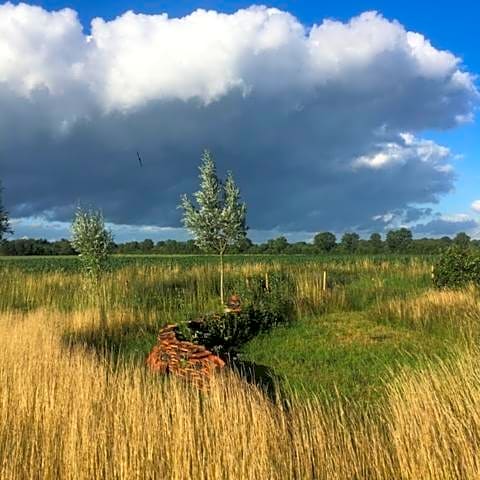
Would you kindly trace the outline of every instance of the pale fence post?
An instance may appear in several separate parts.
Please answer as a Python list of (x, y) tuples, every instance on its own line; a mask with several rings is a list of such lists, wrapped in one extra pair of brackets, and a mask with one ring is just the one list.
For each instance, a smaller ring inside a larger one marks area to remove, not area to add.
[(327, 270), (323, 271), (323, 275), (322, 288), (323, 291), (326, 291), (327, 287)]

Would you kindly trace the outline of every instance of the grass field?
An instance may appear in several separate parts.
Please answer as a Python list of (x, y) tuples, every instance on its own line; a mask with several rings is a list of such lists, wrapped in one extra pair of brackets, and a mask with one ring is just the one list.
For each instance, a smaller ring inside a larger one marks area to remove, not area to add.
[[(227, 292), (239, 291), (248, 276), (280, 273), (290, 276), (294, 314), (291, 323), (259, 335), (241, 348), (242, 359), (259, 365), (271, 376), (277, 388), (274, 396), (230, 373), (215, 380), (206, 394), (173, 379), (160, 379), (146, 372), (143, 363), (160, 327), (218, 309), (218, 271), (215, 257), (131, 257), (117, 257), (94, 295), (84, 287), (74, 258), (0, 259), (0, 479), (107, 478), (301, 479), (308, 478), (411, 479), (476, 478), (480, 477), (480, 391), (479, 372), (480, 297), (477, 290), (437, 291), (431, 287), (430, 270), (433, 258), (391, 257), (234, 256), (227, 259)], [(328, 271), (328, 291), (322, 291), (322, 273)]]

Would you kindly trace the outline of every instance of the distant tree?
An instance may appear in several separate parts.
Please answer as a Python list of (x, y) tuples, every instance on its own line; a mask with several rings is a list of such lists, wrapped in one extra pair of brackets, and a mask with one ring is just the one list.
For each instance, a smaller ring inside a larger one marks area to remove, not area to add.
[(412, 241), (412, 245), (410, 249), (411, 252), (417, 254), (436, 254), (442, 251), (442, 245), (439, 239), (422, 238), (420, 239), (416, 239)]
[(452, 245), (452, 239), (448, 236), (442, 236), (438, 241), (440, 245), (441, 248), (447, 248)]
[(371, 252), (375, 254), (380, 253), (383, 249), (383, 244), (381, 236), (379, 233), (372, 233), (369, 240), (369, 247)]
[(470, 245), (475, 248), (480, 248), (480, 240), (476, 239), (474, 239), (470, 241)]
[(254, 245), (254, 244), (250, 238), (246, 237), (245, 238), (245, 239), (240, 241), (240, 243), (239, 248), (241, 253), (249, 253)]
[(453, 243), (457, 246), (464, 249), (468, 248), (470, 244), (471, 237), (464, 232), (460, 232), (453, 238)]
[(276, 253), (278, 254), (283, 253), (287, 250), (288, 246), (289, 246), (288, 241), (285, 236), (281, 236), (274, 239), (272, 239), (268, 240), (267, 245), (267, 251), (270, 253)]
[(185, 242), (185, 253), (192, 254), (196, 254), (200, 253), (198, 246), (196, 245), (194, 240), (193, 240), (190, 239)]
[(65, 240), (67, 239), (62, 239), (57, 241), (52, 244), (52, 253), (56, 255), (73, 255), (75, 252), (70, 242), (71, 241)]
[(223, 185), (217, 176), (215, 163), (209, 151), (204, 151), (200, 168), (200, 189), (194, 196), (199, 207), (196, 207), (186, 194), (182, 197), (180, 206), (183, 210), (183, 224), (192, 234), (198, 247), (206, 251), (213, 251), (220, 256), (220, 295), (222, 304), (224, 304), (224, 255), (228, 247), (236, 245), (246, 237), (246, 205), (240, 201), (240, 192), (230, 171)]
[(357, 251), (359, 244), (360, 236), (356, 233), (351, 233), (347, 232), (342, 236), (340, 245), (341, 245), (343, 251), (347, 252), (348, 253), (354, 253)]
[(154, 242), (150, 239), (145, 239), (141, 244), (141, 248), (142, 252), (147, 253), (151, 252), (153, 250), (154, 246)]
[(89, 209), (84, 209), (79, 207), (75, 213), (71, 228), (72, 232), (72, 239), (71, 243), (74, 249), (79, 253), (79, 257), (85, 272), (90, 279), (97, 281), (106, 267), (109, 252), (113, 240), (111, 232), (106, 229), (103, 216), (99, 210)]
[(239, 241), (237, 245), (236, 245), (232, 248), (232, 252), (237, 253), (243, 254), (244, 253), (249, 253), (254, 245), (252, 241), (247, 237), (245, 237), (245, 238)]
[(293, 254), (312, 254), (316, 252), (316, 250), (314, 246), (310, 243), (308, 243), (304, 241), (299, 241), (301, 242), (289, 243), (287, 250), (286, 248), (286, 253)]
[(330, 232), (322, 232), (315, 235), (313, 242), (317, 250), (323, 253), (327, 253), (333, 250), (336, 245), (336, 238), (334, 234)]
[(412, 245), (413, 238), (412, 233), (409, 229), (405, 228), (401, 228), (396, 230), (391, 230), (387, 233), (386, 240), (387, 246), (390, 252), (397, 253), (405, 253), (409, 251)]
[(0, 242), (2, 241), (7, 234), (13, 233), (13, 231), (10, 226), (8, 213), (5, 209), (3, 205), (2, 197), (3, 189), (0, 181)]
[(165, 241), (161, 241), (157, 243), (157, 249), (159, 253), (166, 254), (174, 254), (179, 253), (180, 248), (179, 243), (181, 243), (174, 240), (169, 239)]
[(131, 242), (127, 242), (118, 245), (117, 252), (123, 254), (132, 254), (139, 253), (140, 251), (140, 246), (139, 242), (135, 241), (129, 241)]

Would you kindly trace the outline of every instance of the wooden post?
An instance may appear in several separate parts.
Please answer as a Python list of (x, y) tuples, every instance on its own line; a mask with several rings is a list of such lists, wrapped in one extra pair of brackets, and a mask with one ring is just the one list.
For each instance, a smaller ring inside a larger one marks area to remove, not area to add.
[(270, 291), (269, 284), (269, 279), (268, 272), (266, 272), (265, 275), (265, 287), (266, 291)]
[(220, 287), (221, 301), (221, 305), (224, 306), (225, 305), (224, 298), (224, 269), (223, 252), (221, 252), (220, 255)]
[(434, 271), (434, 267), (432, 264), (431, 269), (431, 279), (434, 280), (435, 276)]
[(323, 291), (326, 291), (327, 287), (327, 271), (323, 271), (323, 275), (322, 288)]

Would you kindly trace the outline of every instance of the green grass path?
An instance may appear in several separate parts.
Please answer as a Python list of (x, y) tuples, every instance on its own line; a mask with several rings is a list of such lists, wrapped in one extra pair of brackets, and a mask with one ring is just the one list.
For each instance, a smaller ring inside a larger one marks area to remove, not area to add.
[(330, 397), (336, 395), (335, 391), (349, 399), (368, 402), (380, 398), (386, 380), (400, 368), (406, 366), (417, 367), (429, 359), (446, 356), (452, 346), (451, 342), (422, 332), (396, 326), (381, 325), (370, 319), (367, 312), (340, 312), (309, 319), (303, 319), (288, 327), (277, 328), (254, 339), (246, 345), (243, 350), (246, 359), (272, 368), (277, 376), (297, 390), (309, 394)]

